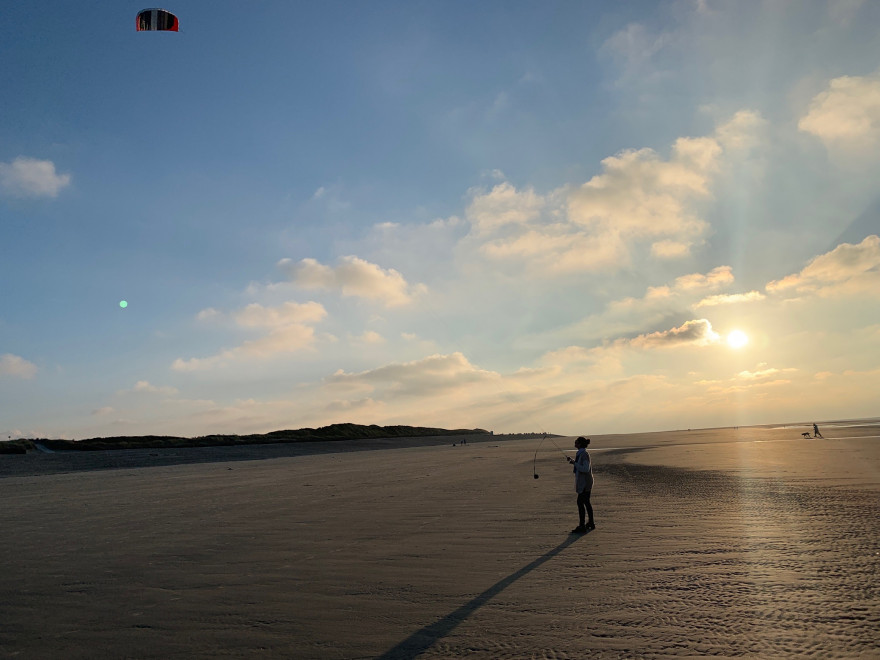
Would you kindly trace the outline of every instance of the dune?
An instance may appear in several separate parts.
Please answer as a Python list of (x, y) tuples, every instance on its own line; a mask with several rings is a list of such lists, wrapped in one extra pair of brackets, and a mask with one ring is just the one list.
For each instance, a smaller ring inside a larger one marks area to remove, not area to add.
[[(880, 646), (880, 443), (877, 425), (822, 428), (825, 440), (801, 438), (801, 428), (751, 427), (592, 437), (596, 530), (580, 536), (568, 534), (577, 521), (571, 469), (550, 441), (541, 446), (535, 466), (541, 479), (531, 477), (538, 440), (490, 438), (453, 447), (450, 439), (366, 451), (320, 450), (294, 455), (255, 455), (168, 464), (140, 462), (111, 469), (11, 470), (14, 460), (55, 460), (55, 455), (0, 457), (0, 562), (0, 656), (47, 658), (195, 658), (244, 657), (313, 659), (404, 658), (874, 658)], [(571, 451), (573, 438), (554, 438), (562, 450)]]

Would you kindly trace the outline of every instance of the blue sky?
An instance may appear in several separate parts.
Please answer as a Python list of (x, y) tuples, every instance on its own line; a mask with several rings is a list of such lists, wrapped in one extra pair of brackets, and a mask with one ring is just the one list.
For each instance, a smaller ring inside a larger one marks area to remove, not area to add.
[[(266, 1), (248, 3), (190, 2), (165, 7), (180, 17), (180, 33), (137, 33), (135, 4), (42, 2), (4, 8), (0, 29), (0, 426), (1, 436), (88, 437), (97, 435), (247, 433), (343, 422), (597, 433), (875, 416), (880, 360), (880, 4), (856, 0), (512, 3), (508, 2), (294, 3)], [(727, 340), (735, 329), (745, 334), (745, 346)]]

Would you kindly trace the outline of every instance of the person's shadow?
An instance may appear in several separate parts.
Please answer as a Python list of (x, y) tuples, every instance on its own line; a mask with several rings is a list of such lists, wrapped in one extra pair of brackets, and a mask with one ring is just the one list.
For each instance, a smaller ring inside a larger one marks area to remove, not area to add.
[(556, 556), (583, 536), (583, 534), (572, 534), (556, 547), (493, 585), (467, 603), (435, 622), (417, 631), (395, 646), (376, 658), (376, 660), (405, 660), (413, 658), (425, 652), (439, 640), (443, 638), (484, 604), (516, 581)]

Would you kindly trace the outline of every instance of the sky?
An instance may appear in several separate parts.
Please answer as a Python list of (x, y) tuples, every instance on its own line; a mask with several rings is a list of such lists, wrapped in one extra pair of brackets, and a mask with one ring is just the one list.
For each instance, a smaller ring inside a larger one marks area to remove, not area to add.
[(321, 2), (190, 0), (164, 6), (179, 17), (179, 33), (136, 32), (137, 3), (48, 1), (4, 5), (0, 18), (0, 437), (84, 438), (109, 435), (255, 433), (344, 422), (591, 434), (874, 417), (880, 413), (880, 3), (858, 0), (482, 2)]

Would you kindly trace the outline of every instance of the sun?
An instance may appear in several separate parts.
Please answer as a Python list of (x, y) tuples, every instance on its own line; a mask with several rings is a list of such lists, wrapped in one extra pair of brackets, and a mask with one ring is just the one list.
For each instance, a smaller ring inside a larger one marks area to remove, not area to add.
[(749, 341), (748, 337), (742, 330), (732, 330), (727, 336), (727, 342), (730, 347), (736, 349), (744, 347)]

